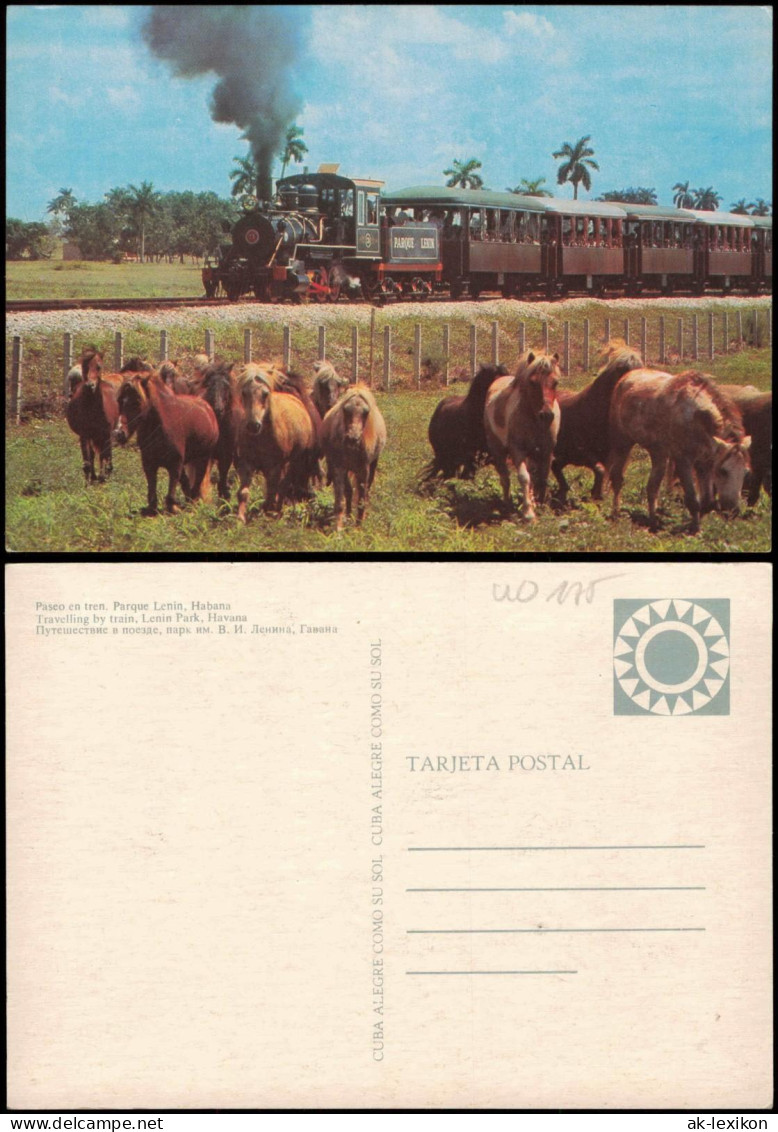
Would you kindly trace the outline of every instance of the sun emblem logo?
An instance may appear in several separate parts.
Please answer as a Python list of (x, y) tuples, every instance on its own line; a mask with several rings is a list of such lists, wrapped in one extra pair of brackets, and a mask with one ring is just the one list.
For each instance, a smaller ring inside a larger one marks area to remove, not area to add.
[(693, 714), (729, 714), (729, 601), (724, 599), (676, 599), (645, 600), (619, 600), (614, 601), (614, 713), (674, 716)]

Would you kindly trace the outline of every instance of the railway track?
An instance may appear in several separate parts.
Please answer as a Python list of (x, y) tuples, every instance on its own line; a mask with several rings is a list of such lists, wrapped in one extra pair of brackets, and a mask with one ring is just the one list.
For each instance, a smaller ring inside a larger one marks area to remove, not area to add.
[(204, 306), (209, 307), (234, 306), (227, 298), (208, 299), (202, 298), (93, 299), (27, 300), (6, 301), (6, 313), (60, 311), (90, 309), (95, 310), (147, 310), (169, 309)]

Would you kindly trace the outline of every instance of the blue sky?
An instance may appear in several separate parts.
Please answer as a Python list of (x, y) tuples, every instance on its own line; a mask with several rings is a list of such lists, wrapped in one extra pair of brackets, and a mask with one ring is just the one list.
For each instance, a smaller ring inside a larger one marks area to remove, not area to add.
[[(312, 171), (322, 162), (340, 162), (343, 174), (383, 179), (389, 188), (443, 183), (442, 171), (455, 158), (479, 157), (487, 186), (498, 190), (541, 175), (558, 196), (572, 196), (572, 186), (556, 187), (555, 149), (588, 133), (602, 171), (594, 176), (591, 195), (636, 184), (656, 189), (660, 203), (671, 203), (673, 184), (678, 180), (720, 191), (725, 209), (741, 197), (771, 199), (772, 14), (765, 6), (319, 6), (294, 8), (304, 48), (292, 75)], [(150, 180), (158, 190), (211, 190), (228, 197), (233, 156), (247, 153), (237, 126), (212, 122), (207, 108), (213, 77), (177, 78), (149, 52), (138, 33), (145, 7), (27, 5), (7, 8), (7, 214), (27, 220), (44, 219), (46, 206), (62, 187), (72, 188), (78, 200), (97, 202), (110, 187)]]

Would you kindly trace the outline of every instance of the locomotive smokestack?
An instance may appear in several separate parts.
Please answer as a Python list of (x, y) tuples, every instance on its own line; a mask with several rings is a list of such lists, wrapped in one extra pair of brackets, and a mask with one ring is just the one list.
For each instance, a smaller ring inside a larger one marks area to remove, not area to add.
[(227, 5), (216, 6), (158, 5), (153, 7), (142, 28), (143, 39), (157, 57), (167, 61), (177, 76), (192, 77), (213, 72), (219, 77), (211, 96), (210, 112), (214, 121), (237, 124), (250, 144), (253, 158), (258, 167), (257, 196), (264, 201), (272, 197), (272, 160), (281, 148), (284, 131), (299, 110), (299, 101), (291, 88), (291, 78), (296, 66), (300, 40), (300, 16), (288, 7)]

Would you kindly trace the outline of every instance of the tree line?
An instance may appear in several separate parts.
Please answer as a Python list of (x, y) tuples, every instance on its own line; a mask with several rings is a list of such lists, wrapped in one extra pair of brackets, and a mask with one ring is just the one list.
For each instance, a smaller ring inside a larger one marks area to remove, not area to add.
[[(599, 171), (594, 149), (590, 146), (591, 136), (587, 135), (572, 143), (565, 142), (552, 155), (555, 160), (562, 159), (557, 174), (557, 184), (572, 183), (574, 199), (578, 199), (579, 184), (587, 191), (591, 191), (591, 170)], [(720, 206), (723, 197), (712, 187), (693, 189), (688, 181), (673, 185), (673, 202), (677, 208), (716, 211)], [(482, 168), (482, 162), (474, 157), (466, 161), (456, 159), (450, 168), (443, 170), (447, 186), (474, 189), (485, 188), (483, 179), (477, 171)], [(596, 200), (603, 201), (657, 205), (657, 194), (655, 188), (629, 187), (625, 189), (604, 191)], [(533, 179), (523, 178), (515, 187), (507, 187), (505, 191), (517, 194), (544, 197), (549, 197), (553, 194), (544, 187), (546, 177)], [(771, 214), (771, 205), (761, 198), (747, 204), (744, 197), (730, 206), (732, 213), (763, 216)]]
[[(150, 182), (110, 189), (99, 203), (78, 202), (71, 188), (61, 188), (46, 208), (52, 219), (49, 224), (9, 218), (6, 223), (6, 260), (50, 258), (60, 237), (77, 245), (84, 260), (121, 260), (128, 255), (137, 255), (142, 262), (148, 259), (202, 258), (213, 255), (241, 213), (235, 197), (256, 192), (258, 171), (253, 157), (234, 157), (235, 166), (229, 175), (233, 182), (230, 199), (223, 199), (213, 192), (158, 192)], [(282, 164), (282, 178), (290, 162), (300, 162), (307, 152), (302, 128), (294, 124), (287, 127), (283, 148), (278, 157)]]

